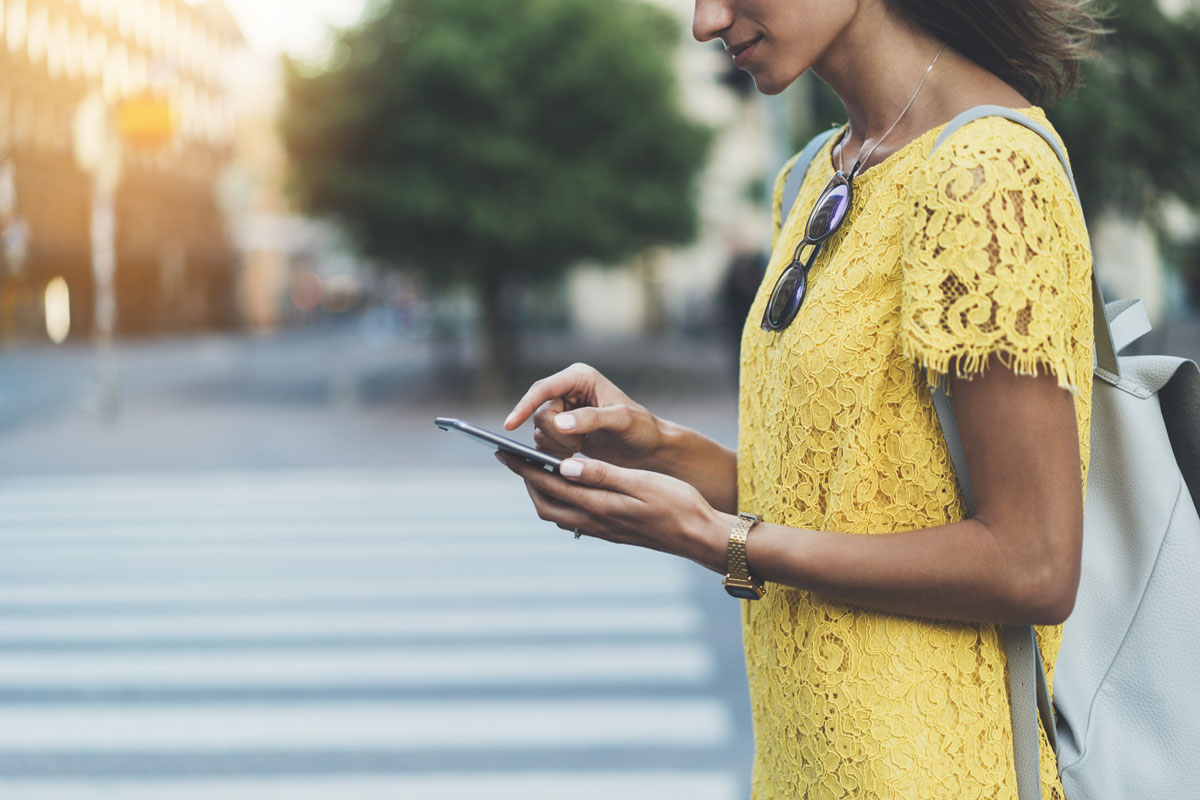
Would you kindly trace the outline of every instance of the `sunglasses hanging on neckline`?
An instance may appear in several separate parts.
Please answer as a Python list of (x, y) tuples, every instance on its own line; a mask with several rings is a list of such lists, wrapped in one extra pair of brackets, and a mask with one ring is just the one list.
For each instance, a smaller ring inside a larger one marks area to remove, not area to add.
[[(853, 178), (861, 168), (857, 162), (849, 175), (838, 169), (823, 190), (810, 214), (805, 230), (805, 235), (794, 251), (793, 259), (777, 280), (761, 322), (762, 330), (779, 332), (786, 328), (795, 318), (807, 294), (808, 274), (824, 244), (838, 229), (847, 215), (851, 204)], [(806, 258), (802, 258), (806, 246), (811, 248)]]

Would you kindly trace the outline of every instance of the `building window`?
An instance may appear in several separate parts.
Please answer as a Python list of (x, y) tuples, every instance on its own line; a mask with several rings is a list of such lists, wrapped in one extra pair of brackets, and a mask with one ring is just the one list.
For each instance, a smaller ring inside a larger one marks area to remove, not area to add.
[(96, 80), (100, 79), (103, 73), (108, 51), (107, 38), (102, 31), (97, 30), (92, 33), (87, 50), (85, 65), (86, 74), (89, 79)]
[(40, 65), (46, 57), (49, 23), (48, 11), (45, 6), (39, 4), (34, 7), (29, 14), (26, 37), (27, 51), (30, 63), (34, 65)]
[(60, 77), (68, 72), (69, 29), (66, 18), (57, 14), (50, 26), (47, 48), (48, 48), (47, 59), (48, 66), (51, 77)]
[(148, 84), (149, 80), (149, 70), (147, 61), (143, 54), (139, 52), (135, 52), (130, 56), (129, 63), (129, 71), (131, 91), (135, 92), (145, 88)]
[(100, 0), (99, 14), (101, 22), (106, 26), (112, 27), (116, 25), (118, 7), (120, 0)]
[(132, 40), (135, 34), (135, 16), (137, 12), (137, 6), (141, 4), (136, 0), (121, 0), (117, 5), (117, 22), (118, 30), (122, 38), (126, 40)]
[(140, 47), (147, 50), (151, 45), (151, 36), (150, 15), (149, 10), (150, 0), (138, 0), (135, 6), (135, 15), (134, 24), (136, 35), (136, 40)]
[(108, 99), (115, 99), (128, 92), (128, 56), (125, 46), (119, 42), (110, 48), (104, 65), (103, 90)]
[(14, 54), (19, 52), (26, 44), (27, 22), (28, 22), (26, 0), (9, 0), (6, 18), (6, 37), (9, 50)]
[(176, 50), (177, 40), (176, 12), (174, 7), (169, 1), (163, 5), (162, 24), (162, 49), (169, 59), (177, 60), (177, 54)]
[(148, 47), (156, 54), (160, 55), (164, 52), (163, 21), (162, 7), (159, 0), (147, 0), (146, 7), (146, 14), (148, 34)]
[(70, 26), (69, 43), (67, 54), (67, 65), (68, 73), (73, 77), (80, 77), (87, 74), (87, 67), (89, 43), (88, 31), (85, 22), (77, 20)]

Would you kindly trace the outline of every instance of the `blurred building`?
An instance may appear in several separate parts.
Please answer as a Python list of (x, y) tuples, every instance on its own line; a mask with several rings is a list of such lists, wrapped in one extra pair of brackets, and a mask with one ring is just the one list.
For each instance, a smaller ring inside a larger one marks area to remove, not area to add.
[[(720, 43), (697, 44), (691, 36), (692, 0), (645, 0), (678, 18), (681, 38), (676, 61), (682, 106), (686, 113), (715, 130), (711, 153), (698, 181), (699, 232), (696, 240), (687, 246), (653, 249), (634, 259), (631, 264), (616, 269), (582, 264), (569, 279), (568, 294), (576, 327), (589, 334), (622, 336), (635, 333), (657, 333), (673, 329), (717, 328), (720, 324), (723, 304), (722, 290), (732, 264), (747, 253), (770, 247), (770, 213), (764, 199), (767, 185), (790, 153), (789, 131), (779, 124), (801, 110), (794, 99), (806, 90), (800, 85), (773, 99), (758, 95), (746, 74), (736, 70)], [(605, 297), (605, 303), (595, 303), (595, 297)]]
[(116, 332), (129, 333), (222, 326), (232, 322), (235, 255), (218, 201), (218, 177), (231, 159), (236, 118), (230, 91), (235, 59), (246, 44), (222, 0), (0, 0), (0, 171), (13, 174), (10, 209), (0, 208), (0, 224), (25, 226), (24, 256), (4, 259), (1, 288), (7, 336), (44, 336), (43, 290), (55, 277), (64, 277), (69, 290), (72, 337), (85, 336), (93, 330), (97, 305), (97, 253), (111, 243)]
[(280, 62), (246, 52), (236, 65), (240, 78), (234, 90), (237, 124), (234, 139), (234, 160), (222, 178), (222, 205), (230, 217), (230, 231), (240, 258), (232, 293), (240, 321), (251, 331), (264, 334), (287, 324), (318, 319), (324, 314), (357, 310), (375, 275), (369, 264), (354, 255), (337, 226), (299, 213), (288, 199), (285, 188), (290, 167), (276, 123), (284, 100)]

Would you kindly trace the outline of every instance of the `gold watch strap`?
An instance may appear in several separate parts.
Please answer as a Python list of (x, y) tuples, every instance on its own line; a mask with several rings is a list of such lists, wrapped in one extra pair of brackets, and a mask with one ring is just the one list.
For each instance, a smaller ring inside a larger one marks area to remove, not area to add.
[(739, 512), (738, 519), (734, 524), (731, 530), (727, 547), (727, 573), (730, 578), (742, 580), (750, 580), (746, 552), (746, 543), (750, 529), (758, 520), (758, 516)]
[(746, 545), (748, 534), (753, 525), (759, 521), (756, 515), (739, 512), (738, 518), (732, 527), (727, 546), (727, 573), (722, 584), (730, 595), (739, 599), (752, 600), (760, 599), (766, 593), (764, 584), (750, 576), (747, 563)]

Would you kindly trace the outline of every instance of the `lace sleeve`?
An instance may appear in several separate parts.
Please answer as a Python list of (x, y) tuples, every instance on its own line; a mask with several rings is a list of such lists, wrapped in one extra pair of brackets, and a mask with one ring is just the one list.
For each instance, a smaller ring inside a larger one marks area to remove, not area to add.
[(979, 373), (990, 355), (997, 354), (1002, 363), (1019, 374), (1037, 375), (1043, 369), (1057, 378), (1059, 385), (1078, 394), (1091, 361), (1090, 253), (1084, 219), (1056, 156), (1037, 134), (1002, 118), (973, 122), (946, 142), (917, 172), (911, 183), (910, 209), (904, 243), (901, 330), (904, 353), (924, 367), (931, 386), (947, 372), (969, 378)]

